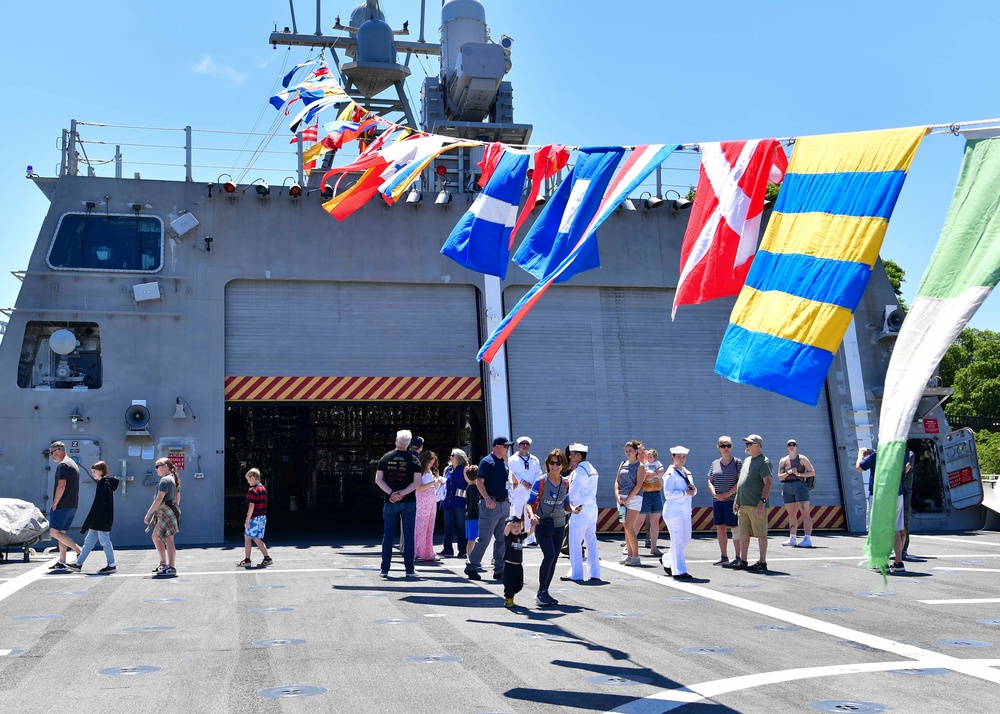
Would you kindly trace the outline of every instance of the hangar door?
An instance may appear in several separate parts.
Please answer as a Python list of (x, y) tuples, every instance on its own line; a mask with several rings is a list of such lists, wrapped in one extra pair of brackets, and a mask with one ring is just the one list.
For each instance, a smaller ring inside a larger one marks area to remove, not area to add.
[(307, 527), (314, 531), (332, 523), (379, 523), (382, 500), (372, 480), (378, 457), (392, 448), (395, 431), (406, 427), (426, 440), (426, 448), (446, 457), (452, 447), (484, 442), (480, 368), (475, 359), (478, 343), (477, 294), (472, 286), (240, 280), (226, 286), (226, 471), (227, 521), (239, 521), (245, 489), (243, 474), (251, 465), (262, 469), (269, 494), (269, 524)]
[[(739, 439), (753, 432), (764, 438), (764, 451), (777, 469), (778, 460), (787, 453), (785, 442), (792, 437), (817, 470), (817, 486), (811, 493), (811, 506), (843, 506), (826, 392), (815, 409), (768, 392), (733, 383), (714, 374), (715, 360), (734, 301), (720, 300), (679, 310), (676, 321), (669, 319), (674, 290), (554, 286), (533, 309), (507, 342), (513, 432), (532, 435), (536, 455), (577, 440), (590, 446), (590, 459), (601, 474), (599, 501), (600, 507), (613, 507), (613, 479), (626, 440), (639, 439), (658, 450), (662, 462), (669, 464), (669, 447), (680, 444), (691, 448), (687, 463), (699, 488), (694, 506), (711, 507), (706, 477), (712, 460), (718, 457), (716, 438), (724, 434), (736, 439), (735, 457), (745, 457)], [(526, 291), (519, 286), (507, 289), (503, 297), (508, 311)], [(773, 493), (772, 505), (781, 505), (780, 492)]]

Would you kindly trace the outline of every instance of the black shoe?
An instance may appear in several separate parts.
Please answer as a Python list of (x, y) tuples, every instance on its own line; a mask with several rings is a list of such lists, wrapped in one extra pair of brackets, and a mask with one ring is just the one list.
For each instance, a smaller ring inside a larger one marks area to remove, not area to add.
[(494, 571), (494, 572), (492, 576), (493, 580), (495, 580), (499, 581), (503, 579), (503, 573), (500, 571)]
[(77, 572), (81, 572), (83, 566), (80, 564), (73, 562), (75, 563), (69, 563), (67, 564), (67, 568), (71, 569)]
[(548, 595), (548, 593), (543, 592), (537, 594), (535, 599), (537, 605), (545, 607), (554, 605), (559, 603), (555, 599)]
[(663, 566), (663, 568), (667, 576), (672, 576), (672, 569), (666, 566)]
[(753, 565), (747, 567), (747, 571), (760, 572), (766, 572), (768, 569), (767, 564), (759, 561)]
[(263, 568), (269, 566), (273, 564), (273, 559), (269, 556), (264, 558), (263, 558), (259, 566), (259, 567)]
[(117, 569), (115, 565), (109, 565), (102, 568), (98, 571), (98, 574), (106, 575), (107, 574), (113, 574), (117, 572)]
[(54, 564), (48, 569), (58, 572), (69, 572), (69, 567), (66, 563), (58, 562)]
[(683, 580), (685, 581), (694, 580), (693, 576), (688, 573), (685, 573), (672, 576), (674, 580)]
[(478, 572), (474, 570), (464, 570), (465, 574), (470, 580), (476, 581), (480, 581), (483, 579)]
[(732, 570), (749, 570), (747, 562), (737, 558), (732, 561), (730, 568)]
[(726, 567), (730, 562), (728, 556), (721, 556), (718, 560), (712, 563), (712, 565)]

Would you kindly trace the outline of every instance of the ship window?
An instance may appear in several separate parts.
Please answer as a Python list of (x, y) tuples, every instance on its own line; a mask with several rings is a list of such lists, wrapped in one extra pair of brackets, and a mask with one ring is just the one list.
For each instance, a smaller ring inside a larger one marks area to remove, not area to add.
[(17, 381), (18, 387), (43, 390), (50, 389), (100, 389), (102, 382), (102, 363), (100, 331), (97, 323), (85, 322), (65, 322), (31, 321), (26, 324), (18, 366)]
[(163, 251), (163, 223), (158, 216), (131, 214), (87, 213), (67, 213), (61, 216), (48, 256), (48, 265), (54, 269), (121, 271), (137, 272), (142, 271), (156, 272), (161, 268)]

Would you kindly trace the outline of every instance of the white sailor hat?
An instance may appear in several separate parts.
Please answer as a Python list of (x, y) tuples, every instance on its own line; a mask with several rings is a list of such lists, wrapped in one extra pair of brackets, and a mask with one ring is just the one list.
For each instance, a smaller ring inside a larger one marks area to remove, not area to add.
[(526, 436), (522, 436), (517, 438), (515, 444), (519, 444), (523, 442), (527, 442), (529, 446), (532, 444), (532, 440), (530, 437)]
[(670, 453), (673, 455), (686, 455), (689, 453), (689, 449), (683, 446), (678, 445), (670, 449)]
[(571, 452), (588, 453), (589, 451), (588, 447), (578, 442), (573, 442), (567, 447), (567, 451)]

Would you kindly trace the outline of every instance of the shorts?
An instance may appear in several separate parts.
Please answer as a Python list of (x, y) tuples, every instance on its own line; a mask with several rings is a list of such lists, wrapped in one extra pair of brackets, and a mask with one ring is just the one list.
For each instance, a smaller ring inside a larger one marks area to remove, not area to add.
[(643, 497), (641, 492), (625, 504), (627, 510), (636, 511), (641, 511), (643, 504)]
[(904, 530), (904, 496), (899, 494), (897, 498), (896, 521), (895, 530), (900, 531)]
[(477, 539), (479, 534), (479, 524), (478, 520), (465, 520), (465, 533), (468, 541), (473, 541)]
[(253, 539), (263, 539), (265, 534), (267, 515), (262, 515), (251, 518), (249, 527), (245, 531), (244, 536)]
[(725, 501), (713, 501), (713, 517), (715, 526), (738, 526), (738, 517), (733, 511), (733, 500)]
[(63, 508), (50, 511), (49, 518), (49, 525), (50, 529), (62, 531), (68, 531), (76, 514), (77, 508)]
[(799, 480), (782, 482), (782, 495), (784, 504), (795, 503), (804, 503), (810, 500), (808, 487), (806, 483), (803, 479), (797, 479)]
[(766, 537), (768, 533), (767, 522), (767, 508), (765, 505), (765, 514), (759, 518), (756, 514), (756, 508), (748, 506), (740, 506), (738, 517), (738, 526), (740, 530), (741, 536), (745, 534), (754, 537)]
[(640, 512), (643, 514), (661, 513), (664, 501), (661, 491), (645, 491), (641, 493), (642, 501)]

